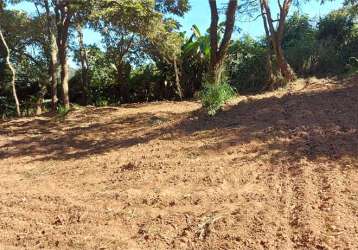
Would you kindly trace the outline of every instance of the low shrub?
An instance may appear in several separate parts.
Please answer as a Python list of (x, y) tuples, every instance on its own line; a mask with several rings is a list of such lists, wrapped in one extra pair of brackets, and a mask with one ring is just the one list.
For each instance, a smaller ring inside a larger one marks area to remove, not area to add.
[(220, 84), (205, 84), (201, 92), (200, 90), (199, 96), (201, 100), (203, 107), (207, 110), (208, 114), (212, 116), (216, 114), (219, 109), (230, 99), (235, 95), (235, 92), (233, 88), (227, 83), (222, 83)]

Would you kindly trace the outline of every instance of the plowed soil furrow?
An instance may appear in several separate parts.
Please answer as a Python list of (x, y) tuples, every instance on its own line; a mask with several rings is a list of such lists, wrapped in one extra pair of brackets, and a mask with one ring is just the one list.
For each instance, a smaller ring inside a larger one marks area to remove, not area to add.
[(289, 223), (292, 230), (292, 235), (291, 240), (293, 243), (293, 247), (297, 249), (309, 249), (319, 247), (321, 243), (320, 236), (320, 230), (322, 222), (314, 206), (318, 199), (318, 190), (317, 183), (314, 177), (312, 170), (309, 165), (305, 164), (305, 161), (301, 161), (300, 163), (291, 165), (288, 169), (289, 186), (292, 190), (292, 194), (291, 199), (288, 205), (290, 210), (289, 215), (290, 220)]
[(348, 175), (347, 174), (348, 169), (344, 170), (344, 165), (331, 163), (322, 165), (322, 169), (318, 171), (321, 177), (321, 184), (320, 197), (322, 202), (320, 208), (325, 223), (323, 231), (327, 245), (336, 248), (342, 247), (348, 249), (352, 249), (351, 238), (357, 238), (354, 228), (356, 221), (355, 215), (351, 213), (353, 210), (343, 201), (349, 201), (351, 193), (347, 190), (352, 190), (350, 178), (354, 174)]
[(235, 98), (214, 117), (209, 117), (201, 110), (198, 102), (163, 102), (103, 108), (88, 107), (73, 110), (64, 119), (48, 116), (16, 119), (0, 122), (0, 250), (25, 249), (270, 249), (358, 249), (358, 77), (338, 80), (313, 80), (304, 89), (292, 87), (290, 92), (284, 89), (261, 95)]
[(278, 210), (280, 217), (280, 224), (279, 231), (277, 231), (277, 235), (280, 240), (278, 245), (276, 245), (275, 249), (293, 249), (293, 243), (292, 241), (293, 237), (293, 229), (291, 225), (291, 212), (290, 214), (292, 203), (293, 191), (288, 173), (287, 167), (283, 166), (280, 166), (279, 169), (274, 169), (276, 173), (275, 174), (276, 178), (273, 180), (277, 187), (276, 192), (276, 198), (277, 196), (276, 202)]

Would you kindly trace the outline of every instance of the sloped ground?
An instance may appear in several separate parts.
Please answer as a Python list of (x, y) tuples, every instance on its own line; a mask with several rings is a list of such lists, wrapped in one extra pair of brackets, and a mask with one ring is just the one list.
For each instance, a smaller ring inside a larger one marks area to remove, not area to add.
[(73, 111), (63, 121), (59, 118), (43, 117), (20, 119), (0, 123), (0, 249), (255, 249), (358, 249), (358, 77), (343, 80), (315, 80), (297, 83), (290, 89), (259, 96), (237, 98), (214, 118), (207, 117), (196, 102), (164, 102), (115, 108), (89, 108)]

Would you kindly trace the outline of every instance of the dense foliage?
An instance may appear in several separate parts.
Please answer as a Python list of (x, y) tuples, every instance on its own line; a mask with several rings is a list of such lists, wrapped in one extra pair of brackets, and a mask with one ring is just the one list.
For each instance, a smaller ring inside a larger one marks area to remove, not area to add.
[[(230, 41), (222, 69), (223, 84), (214, 87), (209, 84), (213, 42), (209, 32), (200, 31), (194, 24), (191, 33), (182, 33), (176, 16), (185, 17), (185, 13), (190, 10), (190, 1), (185, 0), (169, 1), (165, 0), (115, 1), (77, 1), (75, 5), (63, 0), (66, 8), (62, 9), (61, 1), (51, 1), (39, 0), (30, 2), (35, 4), (37, 11), (36, 15), (11, 9), (10, 2), (22, 2), (18, 1), (1, 1), (0, 28), (11, 50), (11, 61), (16, 69), (16, 87), (23, 115), (37, 114), (50, 109), (51, 98), (56, 92), (60, 100), (67, 94), (60, 89), (64, 80), (64, 69), (66, 61), (50, 61), (53, 53), (59, 58), (69, 55), (80, 67), (71, 69), (67, 73), (69, 77), (69, 99), (73, 103), (101, 106), (135, 102), (142, 102), (169, 99), (193, 98), (200, 91), (199, 96), (210, 113), (214, 114), (226, 100), (234, 94), (233, 89), (240, 93), (265, 91), (285, 83), (279, 71), (276, 57), (270, 54), (272, 50), (271, 44), (266, 37), (255, 39), (247, 35), (241, 35), (239, 39)], [(346, 1), (343, 7), (318, 20), (312, 20), (307, 16), (294, 11), (286, 20), (281, 45), (288, 63), (295, 73), (299, 76), (339, 74), (356, 71), (358, 66), (358, 34), (356, 1)], [(4, 46), (0, 43), (0, 113), (2, 117), (15, 116), (15, 109), (10, 82), (9, 68), (5, 61), (6, 53)], [(101, 35), (102, 41), (100, 45), (83, 43), (83, 33), (84, 29), (91, 29)], [(216, 32), (218, 45), (224, 41), (227, 25), (218, 23)], [(59, 51), (51, 45), (51, 35), (57, 39), (57, 45), (61, 47), (60, 35), (65, 42), (67, 34), (69, 43)], [(68, 24), (68, 32), (57, 23), (61, 16)], [(55, 62), (55, 68), (51, 78), (51, 62)]]

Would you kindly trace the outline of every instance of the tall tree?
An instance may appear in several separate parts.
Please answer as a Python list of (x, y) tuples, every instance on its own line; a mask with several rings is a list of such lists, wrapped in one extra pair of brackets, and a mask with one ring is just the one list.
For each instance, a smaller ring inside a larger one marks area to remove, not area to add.
[(79, 56), (81, 67), (81, 78), (82, 98), (82, 104), (87, 105), (89, 101), (89, 72), (88, 57), (88, 53), (84, 43), (83, 32), (83, 22), (79, 20), (76, 20), (76, 27), (78, 40), (79, 50)]
[[(48, 62), (46, 66), (48, 67), (48, 74), (47, 78), (45, 82), (42, 80), (46, 85), (50, 82), (51, 90), (51, 95), (52, 111), (56, 111), (57, 107), (58, 98), (57, 97), (57, 68), (58, 54), (56, 38), (56, 25), (53, 7), (56, 1), (52, 0), (12, 0), (11, 3), (19, 3), (23, 1), (26, 1), (34, 4), (38, 14), (37, 20), (33, 18), (37, 26), (33, 25), (29, 30), (35, 30), (32, 32), (33, 36), (28, 38), (32, 40), (28, 45), (37, 44), (38, 48), (43, 52)], [(41, 106), (41, 100), (45, 94), (46, 86), (41, 86), (39, 94), (40, 98), (38, 98), (39, 103)], [(40, 9), (44, 9), (44, 13), (40, 13)], [(37, 64), (39, 67), (40, 65), (38, 62)], [(41, 35), (45, 33), (45, 36)], [(42, 69), (41, 72), (45, 72)]]
[(16, 111), (18, 116), (21, 116), (20, 105), (17, 95), (16, 88), (16, 83), (15, 85), (16, 77), (16, 73), (15, 69), (12, 64), (10, 60), (10, 50), (3, 35), (1, 28), (0, 29), (0, 39), (6, 51), (6, 63), (8, 66), (10, 70), (12, 75), (11, 78), (11, 83), (13, 95), (16, 107)]
[(148, 36), (147, 40), (147, 44), (145, 45), (145, 49), (147, 52), (155, 62), (161, 64), (172, 65), (174, 76), (174, 81), (176, 93), (180, 99), (183, 98), (184, 93), (183, 93), (181, 81), (182, 76), (181, 72), (182, 66), (181, 49), (184, 41), (182, 36), (178, 33), (173, 31), (176, 25), (172, 20), (162, 20), (157, 23), (156, 30), (154, 34)]
[(84, 40), (83, 29), (89, 26), (93, 26), (91, 18), (91, 14), (95, 7), (92, 1), (87, 1), (83, 2), (79, 2), (72, 7), (76, 8), (74, 12), (73, 22), (77, 33), (78, 51), (78, 58), (80, 63), (81, 69), (81, 78), (82, 100), (82, 104), (87, 105), (90, 101), (90, 87), (89, 66), (88, 51), (85, 44)]
[[(16, 86), (16, 73), (15, 69), (12, 64), (10, 60), (10, 51), (9, 46), (8, 46), (2, 31), (2, 29), (0, 26), (0, 39), (3, 46), (4, 47), (6, 52), (5, 61), (11, 72), (12, 76), (11, 75), (11, 80), (12, 92), (15, 103), (17, 116), (21, 116), (20, 105), (19, 100), (17, 95)], [(6, 1), (2, 0), (0, 2), (0, 15), (3, 15), (4, 10), (5, 6), (5, 2)]]
[(167, 27), (172, 25), (172, 18), (166, 18), (166, 14), (173, 15), (183, 16), (190, 8), (188, 0), (124, 0), (118, 1), (105, 0), (101, 1), (95, 1), (96, 10), (93, 15), (96, 27), (101, 33), (107, 50), (107, 54), (112, 58), (115, 70), (116, 68), (121, 98), (125, 101), (126, 97), (127, 86), (125, 76), (128, 71), (128, 64), (143, 64), (145, 57), (150, 57), (154, 54), (167, 62), (171, 65), (175, 74), (175, 81), (178, 95), (182, 96), (180, 85), (180, 49), (181, 43), (173, 42), (177, 39), (174, 31)]
[[(272, 51), (275, 56), (278, 68), (283, 77), (288, 81), (293, 81), (296, 77), (294, 72), (288, 63), (285, 57), (284, 52), (282, 48), (282, 42), (284, 34), (285, 26), (286, 19), (292, 4), (292, 0), (279, 0), (277, 1), (279, 9), (278, 19), (276, 20), (273, 19), (271, 10), (269, 0), (259, 0), (261, 8), (261, 13), (266, 34), (268, 42), (270, 40), (270, 47), (272, 47)], [(277, 23), (276, 28), (275, 25), (276, 21)]]
[(61, 73), (62, 95), (62, 101), (65, 109), (70, 109), (69, 90), (69, 74), (68, 53), (69, 31), (71, 21), (73, 16), (73, 12), (71, 8), (72, 6), (69, 0), (52, 0), (55, 7), (55, 11), (57, 32), (57, 43), (59, 59), (61, 67)]
[[(121, 99), (124, 103), (129, 100), (129, 92), (128, 79), (130, 71), (130, 65), (138, 65), (142, 64), (147, 56), (143, 48), (143, 40), (154, 40), (162, 31), (162, 23), (163, 14), (160, 12), (167, 12), (173, 9), (177, 10), (175, 1), (159, 0), (161, 1), (145, 0), (140, 0), (136, 1), (130, 0), (113, 1), (107, 0), (95, 2), (96, 11), (93, 12), (94, 27), (102, 34), (103, 40), (107, 53), (112, 62), (113, 67), (116, 71), (118, 91)], [(173, 60), (173, 54), (171, 54), (171, 63), (175, 64)], [(181, 2), (187, 2), (186, 0)]]
[(224, 62), (234, 28), (236, 11), (238, 6), (238, 0), (230, 0), (227, 7), (226, 14), (225, 29), (223, 37), (219, 43), (218, 27), (219, 25), (219, 14), (216, 0), (209, 0), (209, 3), (211, 11), (210, 39), (211, 51), (210, 57), (209, 76), (209, 81), (214, 84), (220, 83), (224, 66)]
[[(266, 58), (267, 78), (268, 84), (268, 88), (272, 88), (272, 86), (274, 82), (274, 76), (272, 62), (272, 55), (273, 55), (271, 42), (270, 33), (267, 21), (267, 18), (262, 14), (262, 18), (265, 32), (267, 47)], [(260, 1), (260, 5), (261, 13), (262, 13), (266, 12), (264, 10), (264, 8)]]
[(51, 84), (51, 95), (52, 111), (55, 112), (57, 108), (58, 97), (57, 96), (57, 60), (58, 52), (56, 40), (56, 37), (54, 29), (55, 25), (54, 20), (52, 13), (50, 9), (50, 5), (48, 0), (43, 0), (44, 2), (44, 6), (46, 13), (46, 22), (48, 42), (49, 66), (49, 72)]

